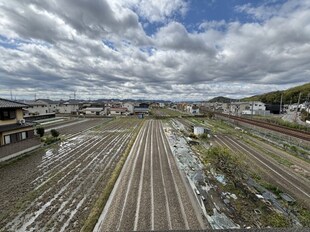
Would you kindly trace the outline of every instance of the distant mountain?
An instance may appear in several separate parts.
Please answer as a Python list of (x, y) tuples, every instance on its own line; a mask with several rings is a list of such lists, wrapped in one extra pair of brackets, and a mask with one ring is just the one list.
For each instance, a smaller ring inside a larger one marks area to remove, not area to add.
[(212, 103), (215, 102), (228, 103), (236, 101), (236, 99), (226, 98), (228, 97), (218, 96), (220, 97), (216, 97), (209, 100), (208, 102)]
[(286, 90), (280, 91), (276, 91), (254, 96), (241, 99), (239, 100), (244, 101), (260, 101), (269, 104), (280, 103), (282, 93), (283, 95), (283, 104), (297, 103), (298, 101), (299, 93), (301, 93), (301, 97), (300, 102), (301, 103), (308, 100), (310, 96), (310, 83), (308, 83), (303, 85), (294, 87)]

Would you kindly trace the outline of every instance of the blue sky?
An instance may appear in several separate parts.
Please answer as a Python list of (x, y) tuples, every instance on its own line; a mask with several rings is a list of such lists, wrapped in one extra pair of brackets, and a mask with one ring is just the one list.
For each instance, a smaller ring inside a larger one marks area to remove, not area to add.
[(78, 98), (149, 98), (171, 100), (206, 100), (219, 95), (236, 98), (248, 96), (274, 90), (284, 89), (307, 82), (309, 78), (310, 48), (310, 2), (302, 0), (247, 1), (243, 0), (163, 0), (159, 1), (139, 0), (100, 0), (96, 1), (78, 0), (57, 0), (53, 1), (17, 0), (6, 1), (0, 0), (0, 14), (2, 18), (0, 22), (0, 96), (9, 98), (11, 89), (16, 98), (32, 98), (35, 94), (39, 97), (49, 97), (54, 99), (69, 98), (75, 91)]

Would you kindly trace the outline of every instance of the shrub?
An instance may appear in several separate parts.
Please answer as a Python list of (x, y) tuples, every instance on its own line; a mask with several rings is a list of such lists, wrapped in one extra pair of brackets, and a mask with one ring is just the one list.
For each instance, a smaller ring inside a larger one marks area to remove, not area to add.
[(36, 129), (36, 133), (40, 135), (40, 137), (44, 137), (43, 136), (45, 132), (45, 129), (41, 127), (40, 127)]
[(59, 132), (57, 130), (53, 129), (52, 128), (51, 133), (54, 138), (57, 138), (59, 136)]
[(188, 136), (193, 139), (198, 139), (198, 137), (193, 133), (192, 133)]

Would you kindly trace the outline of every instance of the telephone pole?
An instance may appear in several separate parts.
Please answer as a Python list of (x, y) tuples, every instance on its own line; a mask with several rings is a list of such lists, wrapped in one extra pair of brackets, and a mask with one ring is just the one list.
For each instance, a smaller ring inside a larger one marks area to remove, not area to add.
[(282, 103), (283, 97), (283, 93), (281, 94), (280, 107), (280, 114), (282, 114)]
[(295, 122), (297, 122), (297, 117), (299, 104), (300, 104), (301, 93), (300, 91), (297, 105), (295, 117)]

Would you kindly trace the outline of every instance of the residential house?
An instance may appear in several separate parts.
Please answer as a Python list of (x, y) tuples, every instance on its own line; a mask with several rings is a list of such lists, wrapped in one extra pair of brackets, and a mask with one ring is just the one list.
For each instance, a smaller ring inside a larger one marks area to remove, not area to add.
[(270, 111), (268, 110), (266, 110), (266, 105), (264, 103), (257, 101), (253, 101), (255, 102), (250, 102), (250, 107), (247, 107), (247, 109), (242, 111), (242, 114), (245, 115), (262, 115), (267, 116), (265, 115), (270, 115)]
[(115, 116), (122, 115), (126, 115), (130, 113), (128, 112), (127, 108), (123, 107), (124, 108), (110, 108), (110, 115)]
[(177, 105), (177, 109), (180, 111), (186, 111), (187, 105), (187, 103), (178, 103)]
[(128, 103), (123, 103), (122, 107), (125, 108), (127, 108), (127, 111), (131, 114), (135, 113), (134, 112), (134, 104), (127, 102)]
[(2, 161), (12, 157), (12, 155), (26, 151), (35, 146), (40, 146), (40, 141), (34, 134), (34, 129), (32, 124), (26, 123), (23, 117), (23, 109), (29, 106), (25, 104), (0, 98), (0, 161)]
[(61, 101), (57, 107), (57, 109), (58, 113), (63, 114), (77, 114), (77, 113), (79, 110), (81, 104), (80, 103), (78, 100), (71, 99), (67, 101)]
[(239, 116), (241, 115), (243, 111), (250, 110), (251, 110), (251, 107), (249, 102), (233, 102), (231, 103), (230, 104), (230, 108), (229, 113), (233, 114), (234, 115)]
[(103, 107), (89, 107), (82, 110), (82, 112), (86, 115), (103, 115), (105, 114), (104, 109)]
[(199, 114), (199, 107), (195, 104), (191, 105), (188, 105), (187, 108), (187, 112), (191, 113), (192, 114)]
[(47, 105), (48, 109), (48, 113), (58, 113), (58, 110), (59, 102), (48, 99), (37, 99), (36, 102), (41, 103), (43, 103)]
[(145, 103), (140, 103), (139, 106), (135, 106), (134, 109), (134, 114), (138, 114), (137, 115), (141, 114), (145, 115), (149, 113), (149, 104)]
[(49, 113), (49, 109), (47, 104), (43, 102), (35, 101), (26, 101), (22, 102), (24, 103), (28, 106), (24, 108), (24, 112), (25, 112), (24, 116), (42, 115), (47, 114)]

